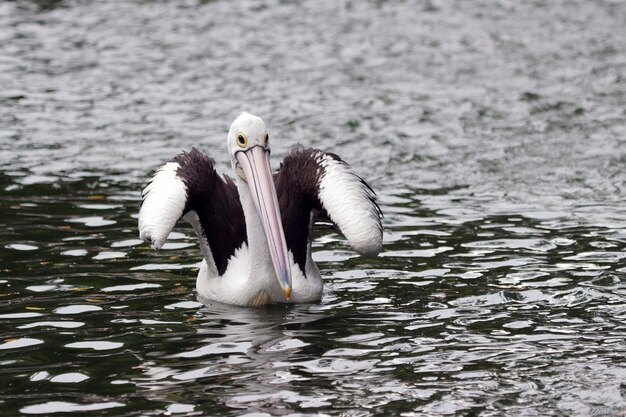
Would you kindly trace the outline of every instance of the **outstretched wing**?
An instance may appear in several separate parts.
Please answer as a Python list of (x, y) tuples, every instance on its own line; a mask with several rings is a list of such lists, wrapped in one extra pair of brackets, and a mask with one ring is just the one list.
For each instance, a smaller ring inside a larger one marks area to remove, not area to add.
[(214, 168), (214, 160), (205, 155), (193, 147), (191, 152), (179, 154), (170, 162), (158, 169), (152, 179), (143, 191), (139, 219), (140, 238), (148, 242), (156, 249), (161, 248), (178, 220), (183, 217), (192, 224), (200, 241), (209, 268), (214, 265), (219, 275), (223, 274), (226, 269), (228, 260), (243, 243), (247, 241), (244, 216), (236, 186), (230, 178), (219, 176)]
[(275, 181), (287, 246), (292, 251), (295, 260), (304, 272), (310, 229), (302, 226), (311, 224), (311, 210), (316, 210), (329, 219), (339, 228), (354, 250), (363, 256), (374, 257), (382, 250), (382, 212), (376, 202), (375, 193), (364, 180), (355, 174), (351, 167), (335, 154), (323, 152), (319, 150), (297, 146), (284, 159), (275, 176)]

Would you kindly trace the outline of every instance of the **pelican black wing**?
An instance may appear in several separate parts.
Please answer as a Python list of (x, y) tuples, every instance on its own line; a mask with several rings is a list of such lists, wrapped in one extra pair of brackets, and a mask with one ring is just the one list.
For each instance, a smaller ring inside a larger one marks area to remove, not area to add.
[(220, 276), (224, 273), (229, 259), (242, 244), (247, 241), (244, 216), (236, 186), (230, 178), (219, 176), (214, 167), (214, 160), (194, 148), (189, 152), (184, 152), (162, 167), (156, 172), (152, 180), (144, 190), (139, 219), (140, 238), (150, 242), (155, 249), (161, 247), (177, 221), (182, 217), (195, 211), (199, 225), (194, 225), (199, 238), (205, 240), (210, 250), (210, 254), (205, 253), (205, 257), (211, 255)]
[(363, 256), (376, 256), (382, 248), (382, 213), (376, 201), (375, 193), (339, 156), (314, 149), (297, 146), (285, 157), (274, 177), (287, 245), (300, 269), (304, 272), (310, 235), (312, 210), (324, 217), (330, 219), (341, 231), (355, 250)]

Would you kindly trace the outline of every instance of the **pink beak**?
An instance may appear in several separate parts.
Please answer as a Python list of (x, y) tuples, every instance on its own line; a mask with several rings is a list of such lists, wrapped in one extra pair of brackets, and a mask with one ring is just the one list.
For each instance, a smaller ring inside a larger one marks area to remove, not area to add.
[(268, 244), (271, 257), (278, 282), (285, 294), (287, 301), (290, 297), (292, 288), (292, 279), (287, 248), (276, 191), (269, 162), (269, 151), (261, 146), (255, 146), (245, 151), (240, 151), (235, 154), (236, 159), (243, 171), (259, 216), (261, 220), (263, 230)]

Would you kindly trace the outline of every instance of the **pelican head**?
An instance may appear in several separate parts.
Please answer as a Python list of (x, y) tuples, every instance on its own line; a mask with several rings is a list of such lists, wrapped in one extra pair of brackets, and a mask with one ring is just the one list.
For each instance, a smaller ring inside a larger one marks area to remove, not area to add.
[(228, 135), (227, 143), (232, 165), (237, 174), (249, 189), (258, 215), (261, 221), (263, 231), (268, 244), (270, 254), (278, 282), (285, 294), (287, 300), (289, 300), (292, 287), (291, 271), (276, 191), (270, 166), (269, 157), (270, 153), (268, 132), (262, 119), (256, 116), (246, 113), (241, 113), (231, 125)]

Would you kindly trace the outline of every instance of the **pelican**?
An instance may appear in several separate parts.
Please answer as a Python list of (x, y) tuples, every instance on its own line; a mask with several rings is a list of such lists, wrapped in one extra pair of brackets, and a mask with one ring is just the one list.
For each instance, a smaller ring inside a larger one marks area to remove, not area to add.
[(375, 257), (382, 249), (382, 213), (373, 190), (338, 155), (296, 145), (284, 158), (278, 170), (272, 174), (269, 159), (270, 152), (269, 135), (262, 118), (243, 112), (233, 122), (228, 132), (227, 145), (235, 180), (225, 175), (221, 177), (214, 168), (214, 160), (194, 148), (189, 152), (183, 152), (158, 169), (143, 191), (138, 224), (141, 238), (155, 249), (161, 248), (179, 219), (189, 221), (197, 235), (204, 258), (199, 269), (196, 284), (198, 294), (205, 299), (241, 306), (257, 306), (275, 303), (309, 303), (321, 300), (323, 284), (320, 272), (312, 258), (311, 241), (312, 230), (317, 219), (326, 218), (335, 224), (356, 252), (365, 257)]

